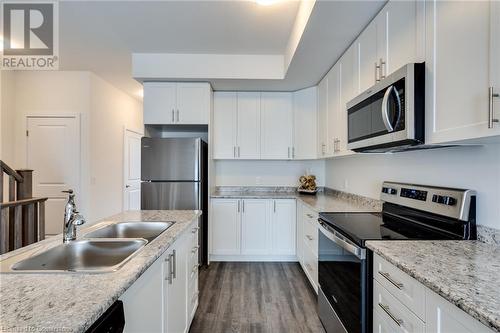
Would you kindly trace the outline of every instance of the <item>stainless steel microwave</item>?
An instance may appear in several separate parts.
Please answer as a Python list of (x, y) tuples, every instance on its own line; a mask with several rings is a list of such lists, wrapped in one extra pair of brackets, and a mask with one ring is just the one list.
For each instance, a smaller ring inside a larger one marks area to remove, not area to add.
[(424, 143), (425, 133), (425, 63), (410, 63), (388, 76), (354, 99), (347, 103), (348, 123), (348, 149), (359, 152), (382, 152), (404, 150)]

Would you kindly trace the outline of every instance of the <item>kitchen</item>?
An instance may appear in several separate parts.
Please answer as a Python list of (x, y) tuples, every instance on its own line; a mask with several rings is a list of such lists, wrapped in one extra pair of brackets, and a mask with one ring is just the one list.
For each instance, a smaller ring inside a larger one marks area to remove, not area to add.
[(3, 331), (40, 330), (134, 332), (491, 332), (500, 331), (499, 288), (500, 190), (500, 41), (500, 3), (456, 1), (257, 1), (227, 2), (108, 2), (62, 1), (57, 4), (60, 70), (6, 70), (1, 71), (1, 173), (2, 177), (0, 282), (1, 326)]

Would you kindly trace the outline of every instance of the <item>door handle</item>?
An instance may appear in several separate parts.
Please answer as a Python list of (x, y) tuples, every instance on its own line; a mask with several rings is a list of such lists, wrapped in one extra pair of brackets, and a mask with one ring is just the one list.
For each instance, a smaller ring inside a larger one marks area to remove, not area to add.
[(242, 204), (242, 211), (244, 214), (245, 210), (245, 203), (244, 205), (245, 201), (243, 199)]
[(379, 82), (380, 80), (378, 76), (380, 67), (378, 63), (376, 61), (374, 65), (375, 69), (375, 82)]
[(175, 112), (173, 108), (171, 112), (172, 116), (172, 123), (176, 122), (175, 121)]
[(168, 267), (167, 273), (165, 279), (167, 282), (168, 280), (168, 284), (172, 284), (172, 276), (171, 272), (172, 272), (171, 258), (171, 254), (169, 254), (165, 259), (166, 264), (167, 262), (167, 269)]
[(493, 123), (498, 123), (500, 120), (496, 118), (494, 118), (494, 98), (499, 98), (500, 94), (498, 93), (494, 93), (494, 87), (489, 87), (489, 91), (488, 95), (489, 99), (488, 128), (493, 128)]
[(179, 122), (179, 109), (177, 109), (177, 122)]

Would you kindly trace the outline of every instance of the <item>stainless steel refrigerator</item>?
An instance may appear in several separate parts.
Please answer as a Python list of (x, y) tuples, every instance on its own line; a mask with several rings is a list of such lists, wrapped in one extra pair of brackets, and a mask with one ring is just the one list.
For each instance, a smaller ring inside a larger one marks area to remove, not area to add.
[(141, 154), (141, 209), (146, 210), (203, 210), (199, 223), (199, 242), (200, 246), (199, 257), (199, 265), (206, 265), (208, 257), (207, 251), (208, 237), (207, 228), (208, 204), (207, 165), (208, 161), (207, 144), (200, 138), (153, 138), (143, 137)]

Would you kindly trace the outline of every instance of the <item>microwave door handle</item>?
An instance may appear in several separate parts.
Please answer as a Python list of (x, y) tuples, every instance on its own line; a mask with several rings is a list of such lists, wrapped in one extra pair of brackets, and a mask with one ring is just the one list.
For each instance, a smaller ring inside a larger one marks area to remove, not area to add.
[(389, 114), (388, 105), (389, 97), (394, 87), (391, 84), (391, 86), (387, 88), (384, 95), (381, 109), (382, 119), (386, 128), (388, 132), (392, 132), (395, 130), (394, 129), (389, 119)]
[(361, 260), (365, 259), (366, 255), (366, 250), (357, 246), (338, 236), (337, 235), (338, 233), (330, 231), (322, 224), (324, 223), (319, 222), (319, 230), (329, 239), (345, 250), (352, 254)]

